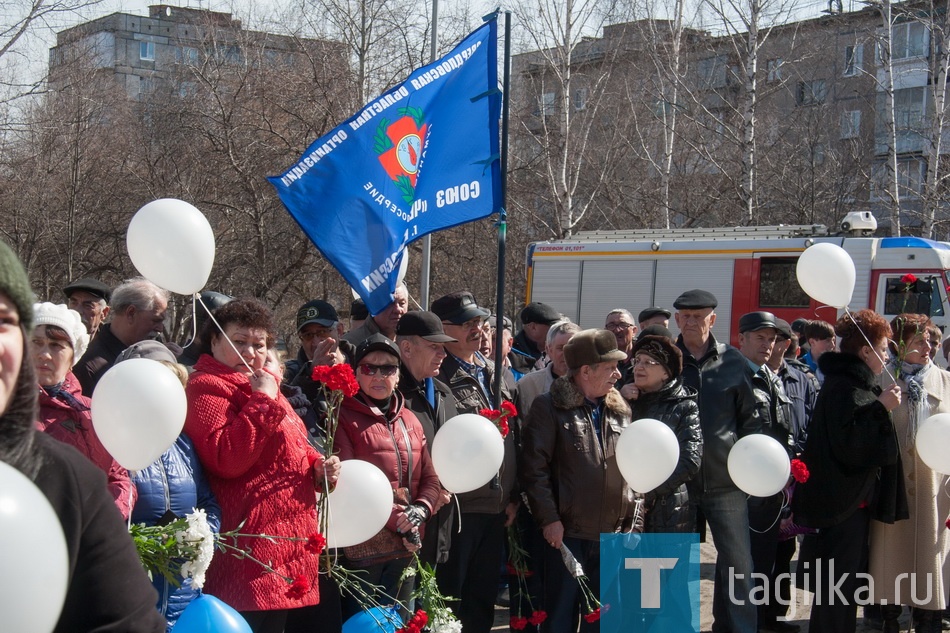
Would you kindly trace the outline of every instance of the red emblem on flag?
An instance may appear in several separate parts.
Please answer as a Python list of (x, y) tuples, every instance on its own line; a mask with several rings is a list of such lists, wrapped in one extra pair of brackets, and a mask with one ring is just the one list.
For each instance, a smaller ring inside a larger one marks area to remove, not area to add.
[(427, 126), (424, 122), (422, 109), (410, 107), (399, 108), (398, 112), (404, 116), (390, 124), (388, 119), (381, 119), (374, 138), (374, 149), (382, 166), (399, 189), (404, 200), (409, 203), (414, 202), (414, 190), (416, 185), (420, 163), (425, 145)]

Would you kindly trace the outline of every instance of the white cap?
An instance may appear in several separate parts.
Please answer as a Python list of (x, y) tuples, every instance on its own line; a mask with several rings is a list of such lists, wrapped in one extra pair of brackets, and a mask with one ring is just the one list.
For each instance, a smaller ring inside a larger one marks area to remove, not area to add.
[(34, 304), (34, 326), (47, 325), (55, 326), (65, 331), (70, 340), (73, 350), (73, 367), (77, 363), (87, 349), (89, 342), (89, 336), (78, 312), (70, 309), (65, 305), (44, 302)]

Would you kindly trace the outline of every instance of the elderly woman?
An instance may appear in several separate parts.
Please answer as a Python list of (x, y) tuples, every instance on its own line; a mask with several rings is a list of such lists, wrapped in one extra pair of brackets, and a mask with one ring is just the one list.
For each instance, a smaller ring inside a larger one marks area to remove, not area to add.
[(107, 475), (108, 489), (124, 518), (128, 518), (136, 499), (136, 491), (130, 480), (128, 471), (114, 460), (96, 435), (91, 418), (91, 400), (81, 394), (81, 386), (71, 370), (87, 348), (89, 337), (78, 313), (63, 305), (48, 303), (34, 304), (35, 324), (31, 339), (32, 359), (39, 386), (39, 410), (37, 428), (58, 440), (74, 447)]
[(908, 517), (896, 435), (890, 413), (901, 404), (901, 391), (895, 383), (883, 389), (876, 384), (888, 358), (888, 344), (891, 328), (885, 319), (870, 309), (840, 317), (834, 331), (841, 339), (839, 352), (824, 352), (817, 363), (825, 380), (817, 399), (802, 459), (810, 472), (808, 481), (797, 485), (792, 504), (797, 523), (819, 529), (817, 534), (807, 536), (802, 548), (802, 559), (817, 558), (823, 565), (812, 564), (811, 569), (822, 577), (811, 579), (810, 587), (822, 591), (811, 611), (809, 633), (846, 633), (855, 631), (857, 600), (862, 598), (861, 583), (855, 574), (866, 573), (868, 561), (868, 537), (871, 519), (890, 524)]
[(54, 632), (87, 631), (125, 631), (131, 633), (162, 633), (165, 624), (154, 608), (156, 596), (138, 559), (134, 545), (108, 491), (104, 474), (75, 450), (35, 430), (37, 390), (33, 364), (28, 359), (27, 337), (32, 331), (32, 294), (26, 274), (16, 256), (6, 244), (0, 241), (0, 461), (13, 466), (31, 480), (49, 501), (60, 522), (66, 542), (68, 573), (65, 602)]
[(253, 548), (253, 558), (270, 563), (273, 573), (250, 559), (218, 554), (209, 568), (205, 591), (217, 596), (241, 612), (254, 631), (283, 631), (288, 610), (318, 603), (318, 557), (306, 548), (305, 543), (285, 538), (306, 538), (317, 533), (316, 491), (320, 491), (325, 474), (334, 483), (339, 473), (339, 459), (326, 460), (309, 444), (304, 424), (280, 392), (278, 378), (264, 369), (268, 349), (274, 344), (274, 328), (271, 311), (255, 299), (234, 300), (213, 313), (222, 331), (211, 321), (206, 325), (202, 339), (205, 352), (199, 358), (187, 384), (188, 408), (184, 432), (191, 438), (221, 509), (221, 531), (226, 532), (241, 527), (242, 533), (273, 535), (275, 539), (237, 539), (238, 548)]
[(892, 413), (904, 474), (904, 484), (908, 496), (909, 520), (890, 524), (875, 520), (871, 522), (870, 545), (870, 573), (874, 580), (872, 600), (883, 605), (884, 631), (897, 631), (901, 605), (914, 606), (915, 632), (934, 633), (941, 631), (942, 610), (947, 606), (948, 578), (948, 554), (950, 550), (950, 531), (943, 525), (950, 513), (950, 499), (945, 492), (950, 477), (935, 472), (921, 460), (915, 448), (916, 433), (921, 423), (933, 414), (950, 412), (950, 374), (935, 367), (930, 359), (932, 322), (925, 315), (901, 314), (890, 322), (897, 343), (891, 347), (896, 357), (889, 366), (898, 379), (902, 394), (901, 403)]
[(634, 385), (631, 402), (632, 420), (648, 418), (660, 420), (669, 426), (675, 433), (680, 447), (679, 460), (674, 471), (666, 481), (648, 495), (645, 532), (691, 532), (694, 528), (695, 518), (691, 512), (686, 484), (699, 470), (702, 457), (702, 438), (696, 392), (681, 383), (682, 353), (668, 336), (646, 335), (637, 339), (631, 350)]
[[(394, 499), (389, 520), (381, 532), (366, 543), (345, 549), (347, 567), (362, 570), (361, 578), (368, 583), (380, 586), (386, 595), (407, 605), (413, 588), (411, 578), (401, 583), (400, 578), (411, 560), (412, 553), (420, 547), (423, 523), (437, 510), (441, 494), (441, 487), (429, 454), (422, 425), (413, 412), (406, 408), (404, 397), (395, 389), (399, 379), (400, 353), (395, 344), (383, 335), (375, 334), (363, 341), (357, 349), (354, 361), (359, 391), (355, 396), (346, 398), (343, 403), (334, 445), (341, 460), (360, 459), (376, 465), (390, 480), (394, 493)], [(358, 605), (347, 600), (344, 605), (344, 619), (359, 610)]]

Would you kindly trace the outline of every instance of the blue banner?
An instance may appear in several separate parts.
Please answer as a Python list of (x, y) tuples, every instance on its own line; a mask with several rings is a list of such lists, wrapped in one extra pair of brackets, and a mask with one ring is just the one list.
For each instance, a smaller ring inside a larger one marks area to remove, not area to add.
[(602, 633), (626, 633), (632, 631), (640, 633), (700, 633), (700, 547), (698, 533), (652, 533), (648, 534), (602, 534), (600, 542), (601, 566), (601, 599), (602, 604), (601, 629)]
[(320, 251), (362, 297), (372, 315), (380, 312), (392, 301), (405, 245), (427, 234), (488, 216), (500, 209), (499, 133), (500, 97), (497, 78), (497, 46), (496, 19), (491, 19), (444, 57), (413, 72), (407, 80), (364, 107), (361, 111), (312, 144), (297, 162), (281, 176), (269, 178), (286, 208)]

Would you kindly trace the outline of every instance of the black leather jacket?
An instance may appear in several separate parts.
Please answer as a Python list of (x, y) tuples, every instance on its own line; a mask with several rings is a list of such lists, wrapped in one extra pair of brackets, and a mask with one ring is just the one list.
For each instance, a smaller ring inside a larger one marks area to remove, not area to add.
[(688, 532), (694, 530), (694, 522), (690, 509), (686, 484), (698, 473), (702, 462), (703, 445), (696, 391), (683, 386), (679, 378), (670, 382), (658, 391), (650, 393), (641, 393), (637, 399), (630, 402), (634, 420), (652, 418), (666, 423), (676, 434), (680, 449), (679, 463), (669, 478), (647, 496), (646, 532)]
[(737, 490), (727, 470), (728, 453), (740, 437), (762, 431), (763, 421), (758, 411), (751, 383), (746, 359), (737, 349), (717, 342), (711, 333), (707, 350), (701, 359), (695, 359), (686, 348), (680, 335), (677, 344), (683, 354), (683, 366), (682, 379), (685, 385), (697, 391), (701, 425), (704, 445), (702, 465), (698, 474), (689, 484), (690, 492), (695, 495), (703, 492)]
[(791, 457), (795, 456), (796, 437), (792, 420), (791, 403), (785, 392), (779, 377), (775, 375), (767, 368), (760, 368), (755, 372), (747, 362), (748, 370), (759, 414), (763, 422), (763, 432), (777, 440), (784, 447)]
[(597, 435), (591, 421), (592, 406), (569, 378), (564, 377), (556, 379), (550, 391), (537, 397), (532, 405), (524, 426), (524, 451), (522, 456), (521, 481), (533, 516), (540, 528), (561, 520), (565, 536), (597, 541), (599, 534), (632, 530), (635, 514), (642, 520), (642, 511), (637, 513), (636, 495), (623, 479), (616, 461), (615, 450), (617, 441), (624, 428), (630, 424), (630, 407), (614, 388), (605, 397), (600, 425), (602, 441)]

